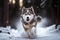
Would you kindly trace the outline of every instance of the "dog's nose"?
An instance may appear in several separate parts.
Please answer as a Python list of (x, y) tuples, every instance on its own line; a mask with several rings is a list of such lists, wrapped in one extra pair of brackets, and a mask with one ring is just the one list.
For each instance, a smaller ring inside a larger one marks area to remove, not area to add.
[(29, 19), (29, 17), (26, 18)]
[(29, 17), (27, 17), (27, 21), (29, 21)]

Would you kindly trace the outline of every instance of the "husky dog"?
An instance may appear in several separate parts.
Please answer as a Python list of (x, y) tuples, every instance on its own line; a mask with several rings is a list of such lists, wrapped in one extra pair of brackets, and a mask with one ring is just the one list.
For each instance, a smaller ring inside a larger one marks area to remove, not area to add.
[[(30, 38), (34, 35), (36, 35), (36, 26), (38, 21), (34, 11), (33, 7), (25, 8), (24, 6), (22, 9), (22, 14), (21, 15), (22, 19), (22, 23), (23, 27), (29, 38)], [(34, 28), (34, 31), (32, 33), (32, 29)], [(39, 17), (38, 19), (40, 20)]]

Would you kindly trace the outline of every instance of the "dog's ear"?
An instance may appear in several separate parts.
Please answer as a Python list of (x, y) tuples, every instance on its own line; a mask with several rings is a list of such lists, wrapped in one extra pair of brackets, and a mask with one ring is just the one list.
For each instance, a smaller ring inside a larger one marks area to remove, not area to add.
[(33, 7), (32, 5), (30, 9), (32, 9), (34, 11)]
[(33, 11), (34, 15), (35, 15), (34, 9), (32, 5), (30, 9)]
[(22, 17), (23, 12), (25, 9), (25, 7), (23, 7), (21, 11), (21, 13), (20, 17)]
[(22, 10), (22, 12), (25, 11), (25, 7), (23, 7)]

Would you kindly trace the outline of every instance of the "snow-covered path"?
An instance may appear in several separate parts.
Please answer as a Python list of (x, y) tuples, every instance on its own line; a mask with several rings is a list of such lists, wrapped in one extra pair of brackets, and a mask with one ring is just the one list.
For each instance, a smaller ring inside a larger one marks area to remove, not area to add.
[[(51, 21), (49, 21), (45, 18), (41, 20), (42, 21), (38, 23), (36, 29), (36, 36), (37, 36), (34, 40), (60, 40), (60, 31), (57, 31), (54, 26), (56, 25), (52, 25), (48, 27), (46, 27), (46, 23), (47, 24)], [(22, 25), (21, 21), (19, 21), (17, 22), (18, 26), (17, 24), (17, 30), (13, 29), (11, 29), (8, 31), (12, 34), (2, 33), (0, 33), (0, 40), (28, 40), (26, 39), (31, 40), (33, 39), (26, 38), (27, 35), (25, 35), (25, 32), (22, 26)]]

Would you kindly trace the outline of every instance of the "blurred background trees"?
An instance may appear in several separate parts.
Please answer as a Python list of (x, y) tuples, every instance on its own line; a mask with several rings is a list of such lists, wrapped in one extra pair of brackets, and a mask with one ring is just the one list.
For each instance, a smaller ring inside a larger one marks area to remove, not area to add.
[(10, 24), (11, 20), (15, 20), (16, 19), (20, 16), (21, 12), (20, 12), (22, 7), (24, 6), (27, 7), (33, 6), (35, 11), (36, 15), (39, 15), (43, 17), (44, 18), (45, 17), (52, 20), (53, 21), (55, 21), (52, 23), (58, 23), (60, 19), (60, 13), (58, 12), (59, 10), (59, 0), (0, 0), (0, 24), (1, 26), (5, 26), (11, 24), (11, 22)]

